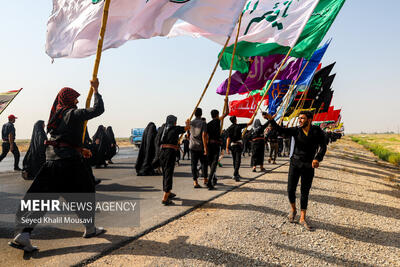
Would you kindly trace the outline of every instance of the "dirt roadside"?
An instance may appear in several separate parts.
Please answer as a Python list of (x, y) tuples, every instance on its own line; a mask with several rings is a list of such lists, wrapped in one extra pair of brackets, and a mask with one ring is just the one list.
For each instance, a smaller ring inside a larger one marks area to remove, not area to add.
[(318, 229), (314, 232), (307, 232), (297, 224), (289, 224), (286, 218), (288, 207), (286, 192), (287, 180), (287, 166), (282, 167), (221, 197), (216, 199), (191, 213), (156, 230), (90, 264), (92, 266), (276, 266), (400, 266), (400, 169), (378, 159), (374, 155), (355, 143), (345, 139), (331, 145), (326, 157), (317, 171), (310, 196), (309, 211), (309, 220)]

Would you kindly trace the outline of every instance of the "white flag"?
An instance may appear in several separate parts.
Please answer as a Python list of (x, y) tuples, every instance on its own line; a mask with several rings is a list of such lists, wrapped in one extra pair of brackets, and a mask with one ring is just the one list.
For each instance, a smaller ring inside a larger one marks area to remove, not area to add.
[[(243, 9), (246, 0), (111, 0), (106, 33), (103, 46), (103, 50), (120, 46), (129, 40), (150, 38), (156, 36), (163, 36), (168, 34), (177, 20), (181, 19), (214, 34), (226, 36), (231, 33), (240, 14)], [(76, 58), (89, 56), (96, 53), (98, 39), (101, 23), (104, 2), (97, 4), (92, 4), (90, 0), (53, 0), (53, 12), (48, 21), (46, 47), (46, 52), (51, 58), (66, 57)]]
[[(291, 47), (295, 45), (306, 24), (313, 12), (319, 1), (317, 0), (289, 0), (285, 1), (277, 0), (248, 0), (245, 7), (239, 34), (237, 55), (241, 55), (242, 50), (246, 49), (250, 50), (251, 56), (259, 55), (263, 55), (268, 51), (284, 50), (283, 55)], [(182, 35), (187, 35), (197, 37), (202, 36), (221, 44), (225, 43), (226, 37), (204, 30), (196, 25), (185, 22), (174, 26), (169, 35), (170, 37)], [(231, 38), (228, 47), (235, 43), (235, 38)], [(237, 26), (234, 30), (233, 36), (236, 36)]]

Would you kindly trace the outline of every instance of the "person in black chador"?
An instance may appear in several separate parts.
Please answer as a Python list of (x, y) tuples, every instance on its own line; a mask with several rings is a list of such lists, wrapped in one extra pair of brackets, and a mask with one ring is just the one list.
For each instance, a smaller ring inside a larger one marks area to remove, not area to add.
[(22, 171), (19, 167), (20, 153), (17, 145), (15, 142), (16, 136), (14, 124), (16, 119), (18, 118), (13, 115), (9, 115), (8, 118), (9, 122), (3, 125), (2, 130), (2, 152), (0, 156), (0, 162), (6, 157), (9, 151), (13, 152), (14, 158), (14, 170), (17, 171)]
[(308, 111), (302, 111), (299, 116), (299, 127), (284, 128), (279, 126), (272, 118), (269, 114), (264, 115), (278, 132), (294, 137), (294, 151), (290, 160), (290, 164), (288, 178), (288, 194), (291, 210), (288, 217), (290, 222), (295, 222), (296, 210), (296, 188), (301, 176), (301, 196), (300, 203), (301, 213), (299, 223), (306, 229), (310, 231), (314, 229), (306, 222), (306, 213), (308, 202), (308, 198), (314, 175), (315, 168), (318, 168), (326, 152), (327, 147), (325, 141), (325, 135), (323, 131), (320, 127), (312, 125), (313, 113)]
[[(24, 197), (25, 202), (34, 200), (32, 193), (36, 195), (40, 194), (41, 198), (39, 201), (44, 202), (58, 199), (61, 195), (67, 202), (75, 202), (81, 205), (89, 203), (94, 207), (95, 201), (95, 187), (92, 179), (89, 175), (80, 157), (90, 157), (90, 152), (86, 149), (82, 148), (82, 137), (84, 121), (100, 116), (104, 111), (104, 106), (102, 98), (98, 91), (98, 79), (91, 81), (91, 86), (94, 92), (94, 107), (85, 109), (77, 109), (79, 93), (70, 88), (63, 88), (58, 94), (52, 107), (47, 127), (47, 131), (51, 138), (46, 143), (46, 161), (40, 170)], [(12, 242), (9, 243), (10, 246), (28, 251), (33, 251), (38, 249), (32, 245), (30, 239), (30, 234), (37, 223), (24, 224), (22, 218), (35, 220), (43, 217), (46, 212), (45, 207), (40, 211), (33, 211), (25, 210), (21, 205), (17, 213), (17, 234)], [(95, 209), (90, 210), (84, 211), (77, 211), (77, 215), (84, 222), (85, 228), (84, 238), (88, 238), (93, 237), (105, 232), (103, 228), (96, 228), (94, 221)], [(75, 194), (74, 197), (67, 193), (81, 193), (79, 197)], [(52, 192), (52, 197), (46, 194)]]
[(108, 138), (109, 142), (109, 146), (108, 150), (106, 154), (106, 159), (108, 162), (108, 164), (113, 164), (112, 159), (116, 154), (117, 152), (117, 145), (114, 133), (111, 126), (108, 126), (106, 130), (106, 134)]
[(176, 154), (179, 148), (178, 143), (179, 135), (185, 133), (190, 127), (190, 122), (188, 119), (186, 122), (186, 127), (176, 126), (177, 117), (170, 115), (166, 118), (166, 123), (161, 126), (158, 131), (156, 138), (156, 145), (160, 147), (160, 151), (157, 155), (162, 169), (163, 179), (163, 189), (164, 193), (162, 201), (162, 204), (167, 205), (173, 204), (174, 203), (170, 200), (176, 196), (176, 194), (172, 193), (173, 176), (175, 165), (176, 158)]
[(228, 155), (230, 153), (229, 150), (233, 153), (232, 154), (234, 170), (233, 179), (238, 182), (240, 181), (239, 168), (240, 168), (241, 160), (241, 155), (243, 148), (242, 134), (242, 130), (252, 124), (252, 120), (249, 121), (249, 123), (237, 124), (237, 121), (236, 116), (231, 116), (230, 120), (232, 124), (227, 130), (228, 136), (226, 144), (226, 151)]
[(210, 172), (208, 177), (207, 186), (209, 190), (214, 190), (214, 185), (218, 182), (215, 174), (219, 158), (220, 151), (222, 143), (221, 132), (221, 122), (229, 113), (227, 110), (220, 118), (218, 110), (212, 110), (211, 113), (212, 120), (207, 124), (208, 142), (208, 163), (210, 166)]
[(152, 163), (155, 157), (156, 153), (155, 140), (157, 133), (156, 125), (152, 122), (150, 122), (145, 129), (143, 133), (142, 140), (140, 148), (135, 167), (138, 176), (149, 176), (156, 175)]
[(251, 161), (252, 171), (256, 173), (256, 166), (259, 165), (261, 171), (265, 171), (265, 169), (263, 165), (264, 161), (265, 140), (264, 133), (265, 130), (268, 125), (268, 122), (263, 125), (261, 123), (259, 119), (255, 119), (253, 129), (253, 133), (250, 138), (251, 138), (251, 153), (252, 151)]
[(105, 127), (103, 125), (99, 125), (97, 130), (93, 137), (92, 136), (94, 151), (94, 164), (96, 168), (100, 168), (102, 164), (105, 167), (107, 167), (106, 159), (108, 150), (110, 146), (110, 142), (107, 135)]
[(44, 129), (45, 125), (44, 120), (38, 120), (34, 125), (30, 145), (26, 154), (23, 160), (23, 166), (22, 177), (27, 180), (33, 180), (36, 175), (43, 164), (46, 160), (45, 150), (46, 152), (45, 143), (46, 139), (47, 141), (47, 136)]

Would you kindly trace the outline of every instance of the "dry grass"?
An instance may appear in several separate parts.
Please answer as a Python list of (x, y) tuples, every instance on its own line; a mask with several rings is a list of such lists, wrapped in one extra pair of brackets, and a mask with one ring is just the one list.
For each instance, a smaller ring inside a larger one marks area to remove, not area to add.
[(350, 136), (351, 140), (358, 143), (362, 145), (366, 148), (371, 151), (381, 159), (387, 161), (396, 165), (400, 165), (400, 135), (394, 134), (372, 134), (368, 135), (365, 134), (361, 135), (356, 135)]

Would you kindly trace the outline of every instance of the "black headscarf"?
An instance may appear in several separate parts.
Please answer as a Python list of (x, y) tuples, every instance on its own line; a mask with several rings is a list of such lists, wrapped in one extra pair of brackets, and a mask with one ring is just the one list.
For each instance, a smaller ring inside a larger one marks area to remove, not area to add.
[(177, 117), (173, 115), (169, 115), (168, 117), (167, 115), (165, 126), (162, 133), (161, 139), (161, 143), (163, 143), (163, 140), (166, 135), (167, 137), (167, 134), (170, 128), (176, 125), (177, 119)]
[(33, 179), (39, 170), (42, 165), (46, 160), (45, 152), (46, 150), (44, 142), (48, 139), (44, 129), (44, 120), (38, 120), (34, 125), (29, 148), (24, 158), (23, 163), (23, 169), (28, 179)]
[(111, 126), (108, 126), (106, 130), (106, 133), (109, 139), (109, 140), (112, 144), (116, 144), (115, 136)]

